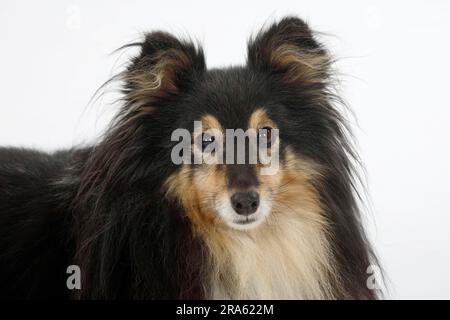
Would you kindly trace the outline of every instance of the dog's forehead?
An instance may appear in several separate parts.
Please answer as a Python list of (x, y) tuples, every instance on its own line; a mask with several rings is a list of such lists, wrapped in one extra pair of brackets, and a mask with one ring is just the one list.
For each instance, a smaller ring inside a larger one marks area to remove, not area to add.
[(225, 70), (219, 69), (209, 71), (195, 92), (199, 114), (208, 114), (216, 118), (223, 128), (247, 128), (250, 120), (255, 111), (269, 104), (269, 96), (266, 82), (244, 68), (230, 68)]
[[(257, 108), (252, 108), (252, 111), (249, 117), (242, 117), (238, 122), (230, 123), (230, 126), (226, 126), (226, 122), (230, 122), (230, 117), (224, 118), (229, 121), (223, 121), (223, 118), (219, 118), (211, 114), (206, 114), (201, 117), (201, 121), (203, 129), (216, 129), (221, 131), (225, 131), (226, 129), (248, 129), (246, 128), (260, 129), (266, 127), (279, 128), (270, 117), (266, 111), (266, 107), (262, 106)], [(239, 123), (246, 123), (238, 128), (235, 125)], [(222, 119), (222, 121), (219, 120)]]

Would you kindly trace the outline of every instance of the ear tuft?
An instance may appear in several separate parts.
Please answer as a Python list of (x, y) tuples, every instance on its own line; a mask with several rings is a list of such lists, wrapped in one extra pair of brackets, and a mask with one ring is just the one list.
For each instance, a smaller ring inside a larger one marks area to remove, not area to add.
[(189, 87), (196, 76), (200, 75), (206, 68), (203, 52), (201, 48), (197, 47), (192, 42), (182, 41), (167, 33), (163, 32), (153, 32), (146, 35), (143, 43), (141, 43), (141, 51), (139, 55), (133, 59), (125, 74), (125, 91), (127, 98), (130, 103), (134, 103), (143, 104), (152, 99), (164, 97), (168, 95), (177, 93)]
[(295, 17), (287, 17), (269, 27), (267, 30), (260, 31), (254, 39), (250, 40), (248, 48), (248, 65), (263, 71), (281, 75), (283, 80), (288, 83), (296, 83), (300, 82), (307, 84), (322, 83), (327, 80), (329, 71), (330, 59), (326, 51), (320, 43), (316, 41), (311, 30), (303, 20)]

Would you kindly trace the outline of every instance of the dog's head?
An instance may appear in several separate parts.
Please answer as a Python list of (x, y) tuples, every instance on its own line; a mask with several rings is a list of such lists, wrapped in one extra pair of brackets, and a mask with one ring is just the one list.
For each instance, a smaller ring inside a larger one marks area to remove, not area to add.
[[(286, 266), (301, 284), (292, 287), (304, 287), (307, 279), (316, 296), (375, 297), (375, 293), (366, 287), (366, 272), (372, 253), (362, 227), (355, 189), (357, 178), (354, 166), (357, 159), (352, 147), (345, 121), (336, 102), (341, 102), (330, 86), (332, 76), (330, 57), (305, 23), (297, 18), (285, 18), (260, 32), (248, 43), (247, 62), (244, 66), (207, 70), (202, 50), (192, 43), (163, 32), (151, 32), (139, 46), (140, 52), (131, 62), (123, 74), (124, 104), (117, 118), (100, 143), (90, 150), (81, 175), (75, 205), (89, 214), (80, 224), (88, 230), (80, 243), (80, 256), (90, 263), (95, 246), (115, 255), (118, 248), (133, 248), (133, 255), (141, 261), (142, 275), (153, 274), (142, 257), (150, 252), (147, 242), (150, 237), (168, 251), (175, 238), (174, 253), (191, 269), (181, 268), (183, 275), (200, 263), (204, 253), (202, 246), (208, 247), (215, 265), (221, 266), (230, 264), (230, 257), (234, 257), (232, 268), (244, 267), (243, 280), (257, 268), (264, 249), (273, 253), (284, 252), (299, 264)], [(335, 286), (335, 294), (322, 294), (324, 283), (342, 283)], [(249, 256), (240, 263), (243, 246)], [(131, 234), (131, 247), (122, 242)], [(204, 241), (190, 241), (199, 233)], [(279, 267), (266, 260), (260, 271), (269, 265)], [(100, 263), (106, 268), (117, 264)], [(101, 274), (111, 275), (112, 270), (108, 269)], [(217, 274), (225, 277), (231, 274), (226, 272)], [(198, 277), (194, 270), (191, 277)]]
[(167, 166), (173, 168), (164, 184), (167, 197), (177, 199), (197, 227), (202, 228), (212, 225), (237, 229), (249, 229), (276, 219), (276, 214), (315, 214), (321, 211), (315, 185), (322, 175), (320, 159), (324, 154), (323, 145), (328, 147), (335, 114), (329, 103), (328, 87), (330, 59), (323, 47), (317, 42), (309, 28), (301, 19), (286, 18), (261, 32), (249, 42), (246, 66), (207, 70), (202, 50), (192, 43), (180, 40), (167, 33), (157, 32), (148, 34), (143, 42), (140, 55), (133, 60), (125, 75), (127, 107), (126, 113), (128, 122), (140, 117), (141, 127), (155, 153), (161, 155), (157, 160), (167, 162)]

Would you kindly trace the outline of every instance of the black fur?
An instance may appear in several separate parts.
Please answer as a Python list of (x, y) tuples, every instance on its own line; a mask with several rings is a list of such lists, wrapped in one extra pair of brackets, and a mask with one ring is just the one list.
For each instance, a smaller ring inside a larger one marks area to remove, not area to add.
[[(268, 41), (274, 37), (303, 50), (312, 50), (316, 55), (327, 53), (313, 37), (305, 23), (296, 18), (286, 18), (271, 27), (250, 42), (247, 66), (206, 70), (202, 51), (190, 43), (179, 41), (169, 34), (158, 32), (148, 34), (141, 45), (141, 54), (133, 60), (125, 73), (124, 104), (116, 120), (102, 140), (92, 147), (46, 154), (36, 151), (6, 148), (0, 150), (0, 293), (5, 298), (139, 298), (143, 299), (204, 298), (206, 251), (200, 239), (192, 237), (190, 222), (179, 205), (162, 198), (161, 185), (178, 167), (171, 162), (170, 153), (174, 143), (170, 141), (170, 133), (177, 128), (192, 129), (193, 120), (207, 113), (214, 114), (226, 128), (245, 128), (248, 117), (258, 106), (265, 106), (271, 118), (278, 124), (283, 143), (325, 168), (326, 175), (318, 189), (328, 218), (332, 221), (333, 249), (345, 290), (353, 298), (376, 298), (375, 293), (366, 287), (366, 269), (375, 259), (361, 225), (355, 190), (354, 152), (349, 141), (345, 121), (334, 105), (336, 98), (330, 91), (329, 69), (324, 70), (321, 80), (303, 84), (287, 82), (283, 77), (288, 70), (273, 67), (267, 60)], [(171, 73), (171, 86), (144, 97), (133, 94), (140, 88), (126, 75), (151, 69), (168, 52), (170, 59), (177, 59), (180, 50), (189, 62)], [(66, 267), (72, 264), (80, 265), (82, 272), (82, 290), (71, 292), (66, 288)], [(153, 111), (144, 113), (132, 107), (137, 102), (152, 106)]]

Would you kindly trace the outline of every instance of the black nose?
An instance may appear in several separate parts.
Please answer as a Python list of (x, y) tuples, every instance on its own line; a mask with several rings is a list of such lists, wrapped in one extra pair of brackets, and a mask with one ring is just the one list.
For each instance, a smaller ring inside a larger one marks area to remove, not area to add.
[(256, 192), (236, 192), (231, 197), (231, 203), (233, 208), (238, 214), (243, 215), (250, 215), (256, 211), (259, 205), (259, 194)]

